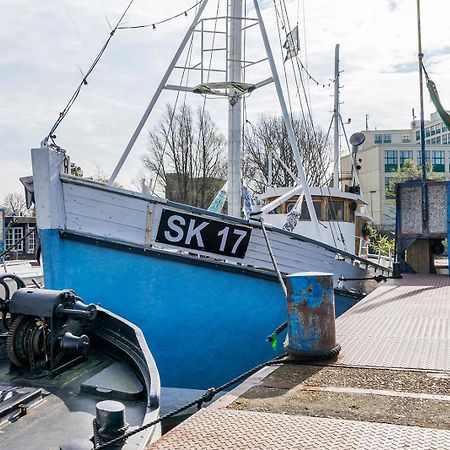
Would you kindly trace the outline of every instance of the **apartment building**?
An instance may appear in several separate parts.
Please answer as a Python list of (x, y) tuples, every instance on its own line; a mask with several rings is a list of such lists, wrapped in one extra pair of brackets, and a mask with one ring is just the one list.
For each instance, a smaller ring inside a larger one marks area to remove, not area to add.
[[(388, 189), (391, 181), (405, 165), (406, 161), (410, 160), (421, 166), (420, 129), (420, 121), (413, 121), (410, 129), (375, 130), (363, 131), (365, 138), (364, 143), (357, 147), (357, 153), (352, 157), (360, 168), (358, 172), (362, 192), (368, 205), (368, 211), (373, 219), (373, 223), (385, 230), (393, 230), (395, 226), (395, 200), (392, 196), (392, 191)], [(425, 124), (426, 161), (433, 173), (446, 179), (450, 179), (450, 134), (437, 113), (433, 113)], [(341, 178), (343, 186), (351, 184), (352, 172), (352, 158), (349, 154), (341, 158)]]

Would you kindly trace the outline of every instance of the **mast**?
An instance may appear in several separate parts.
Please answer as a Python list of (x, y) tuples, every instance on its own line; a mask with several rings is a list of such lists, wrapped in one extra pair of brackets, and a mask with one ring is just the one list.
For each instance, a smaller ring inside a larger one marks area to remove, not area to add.
[(339, 127), (340, 123), (339, 100), (339, 44), (336, 44), (335, 49), (335, 59), (334, 94), (334, 108), (333, 112), (334, 128), (334, 160), (333, 183), (333, 187), (339, 189), (339, 169), (340, 165), (339, 156)]
[(428, 221), (428, 195), (426, 183), (426, 163), (425, 140), (424, 108), (423, 91), (423, 57), (421, 35), (420, 0), (417, 0), (417, 17), (418, 39), (418, 52), (419, 74), (420, 109), (420, 131), (421, 153), (422, 162), (421, 166), (422, 178), (422, 221)]
[[(242, 102), (237, 88), (231, 87), (228, 94), (229, 98), (228, 117), (228, 214), (237, 217), (241, 217), (241, 160), (242, 138)], [(242, 79), (242, 22), (243, 4), (242, 0), (231, 0), (228, 5), (229, 27), (229, 32), (227, 58), (227, 82), (236, 83), (241, 83)]]

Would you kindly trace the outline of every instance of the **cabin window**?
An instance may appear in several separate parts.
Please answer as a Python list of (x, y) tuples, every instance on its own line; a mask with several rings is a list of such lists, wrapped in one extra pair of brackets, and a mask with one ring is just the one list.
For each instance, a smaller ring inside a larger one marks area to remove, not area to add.
[[(301, 212), (301, 216), (300, 220), (310, 220), (310, 216), (306, 202), (306, 200), (305, 199), (302, 203)], [(318, 220), (324, 220), (322, 219), (321, 208), (321, 201), (313, 201), (313, 203), (316, 214)]]
[(290, 202), (286, 204), (286, 213), (290, 213), (295, 206), (296, 204), (296, 202)]
[(401, 168), (405, 166), (406, 165), (406, 161), (411, 160), (413, 161), (413, 151), (411, 150), (403, 150), (401, 151), (400, 152), (400, 166)]
[(329, 220), (331, 220), (344, 221), (344, 201), (342, 200), (330, 200), (328, 203), (328, 216)]
[(269, 211), (268, 214), (280, 214), (282, 213), (281, 206), (282, 205), (280, 205), (275, 208)]
[(385, 172), (394, 172), (398, 170), (398, 152), (395, 150), (385, 150), (384, 154)]
[(445, 152), (443, 151), (433, 151), (432, 154), (432, 171), (435, 172), (445, 172)]

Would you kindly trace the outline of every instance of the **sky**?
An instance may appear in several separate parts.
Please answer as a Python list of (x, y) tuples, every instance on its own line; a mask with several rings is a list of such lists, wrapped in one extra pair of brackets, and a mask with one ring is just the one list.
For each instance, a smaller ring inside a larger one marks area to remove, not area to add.
[[(344, 119), (352, 118), (346, 129), (347, 135), (364, 130), (367, 113), (369, 129), (408, 129), (412, 117), (412, 107), (419, 115), (419, 89), (418, 85), (416, 0), (286, 0), (291, 25), (299, 24), (301, 40), (299, 58), (319, 84), (305, 83), (315, 124), (326, 130), (331, 120), (335, 44), (340, 43), (341, 85), (341, 112)], [(2, 13), (0, 17), (0, 202), (9, 192), (22, 192), (19, 177), (31, 174), (30, 149), (40, 145), (110, 33), (110, 26), (115, 24), (127, 6), (130, 0), (0, 0)], [(84, 171), (87, 176), (109, 177), (195, 14), (193, 9), (186, 15), (154, 27), (118, 30), (73, 107), (56, 132), (56, 141)], [(450, 2), (443, 0), (422, 0), (422, 41), (425, 64), (430, 75), (437, 85), (444, 107), (450, 108), (450, 30), (448, 26)], [(148, 132), (155, 127), (166, 104), (174, 102), (175, 93), (164, 91), (118, 178), (120, 184), (131, 188), (144, 173), (142, 157), (148, 150)], [(134, 0), (124, 20), (124, 25), (130, 26), (155, 23), (182, 12), (195, 4), (196, 0)], [(246, 100), (246, 116), (251, 123), (261, 114), (280, 114), (274, 87), (270, 85), (253, 92)], [(273, 0), (260, 0), (264, 19), (282, 78), (282, 62)], [(207, 100), (206, 107), (221, 130), (226, 135), (226, 99)], [(260, 35), (255, 26), (248, 31), (246, 59), (255, 61), (264, 57)], [(248, 69), (249, 82), (258, 82), (270, 76), (267, 62)], [(210, 0), (203, 17), (215, 17), (217, 0)], [(435, 111), (425, 91), (425, 118)], [(179, 83), (181, 73), (178, 69), (169, 80), (170, 85)], [(291, 89), (293, 109), (300, 110), (298, 100)], [(195, 107), (202, 99), (190, 93), (189, 99)], [(215, 52), (214, 67), (221, 67), (220, 52)], [(248, 1), (248, 16), (255, 17), (251, 1)], [(195, 72), (189, 81), (191, 86), (197, 84)]]

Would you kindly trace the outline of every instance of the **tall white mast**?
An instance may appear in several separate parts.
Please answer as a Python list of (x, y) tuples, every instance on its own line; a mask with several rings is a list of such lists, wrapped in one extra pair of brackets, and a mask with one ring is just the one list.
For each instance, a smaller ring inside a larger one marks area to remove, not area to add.
[[(228, 214), (237, 217), (241, 217), (241, 159), (242, 137), (242, 101), (236, 88), (231, 87), (229, 90), (228, 125)], [(231, 0), (228, 6), (229, 26), (228, 51), (227, 54), (227, 82), (232, 83), (241, 83), (242, 79), (242, 23), (243, 5), (242, 0)]]
[(333, 183), (333, 187), (339, 189), (339, 169), (340, 165), (339, 156), (340, 158), (339, 149), (339, 136), (340, 114), (339, 107), (340, 109), (339, 100), (339, 44), (336, 44), (335, 49), (335, 59), (334, 94), (334, 108), (333, 112), (334, 128), (334, 160)]

